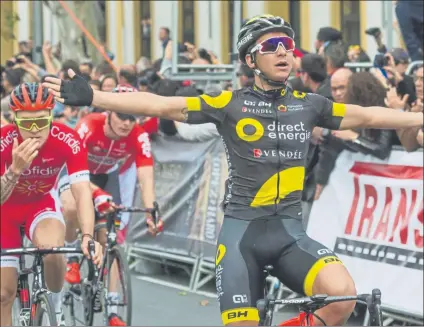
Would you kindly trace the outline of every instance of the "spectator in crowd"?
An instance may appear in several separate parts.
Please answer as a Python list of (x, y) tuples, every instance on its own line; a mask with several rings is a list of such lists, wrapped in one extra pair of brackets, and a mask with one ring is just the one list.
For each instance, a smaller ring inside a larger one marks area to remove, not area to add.
[(342, 33), (336, 29), (332, 27), (323, 27), (319, 29), (314, 45), (316, 52), (318, 53), (324, 49), (327, 46), (332, 43), (338, 43), (342, 41)]
[(307, 54), (301, 58), (301, 63), (300, 76), (302, 80), (304, 86), (308, 87), (312, 92), (323, 96), (327, 98), (332, 99), (331, 91), (330, 86), (329, 79), (327, 79), (326, 63), (324, 58), (317, 54)]
[(423, 27), (424, 21), (423, 14), (424, 6), (423, 1), (407, 0), (396, 1), (396, 7), (395, 9), (398, 23), (406, 46), (410, 57), (414, 61), (423, 60)]
[[(356, 131), (351, 130), (335, 131), (332, 132), (335, 137), (345, 141), (346, 146), (353, 150), (374, 156), (380, 159), (384, 159), (388, 157), (390, 153), (392, 145), (392, 130), (363, 129)], [(372, 74), (368, 72), (360, 72), (352, 75), (349, 79), (346, 96), (346, 103), (359, 105), (365, 107), (380, 106), (385, 107), (386, 90)]]
[(327, 46), (324, 51), (324, 57), (326, 61), (327, 74), (330, 76), (337, 70), (344, 67), (345, 64), (348, 60), (345, 48), (342, 44), (338, 43), (332, 43)]
[(331, 91), (332, 97), (336, 103), (345, 103), (345, 98), (349, 79), (353, 73), (350, 69), (346, 68), (340, 68), (332, 75), (331, 80)]
[(130, 65), (126, 64), (128, 65), (122, 65), (119, 70), (118, 77), (118, 84), (123, 85), (130, 85), (134, 87), (137, 87), (138, 81), (137, 75), (137, 71), (135, 65)]
[(108, 63), (107, 62), (103, 62), (99, 64), (93, 69), (91, 77), (92, 80), (98, 80), (102, 77), (101, 76), (109, 74), (115, 74), (114, 68)]
[(371, 62), (371, 60), (370, 58), (362, 48), (360, 45), (349, 45), (347, 55), (349, 62)]
[(136, 66), (136, 71), (139, 76), (144, 70), (149, 69), (152, 67), (152, 64), (149, 58), (145, 57), (142, 57), (137, 61)]
[[(314, 200), (318, 200), (324, 188), (328, 183), (329, 178), (334, 168), (337, 159), (340, 153), (346, 148), (343, 141), (335, 137), (326, 129), (321, 129), (319, 152), (319, 158), (314, 173), (316, 185)], [(334, 101), (338, 103), (346, 103), (346, 96), (349, 80), (352, 74), (353, 74), (351, 70), (346, 68), (339, 68), (331, 77), (331, 91)]]
[(165, 55), (165, 50), (171, 38), (170, 37), (170, 29), (166, 27), (161, 27), (159, 31), (159, 41), (161, 42), (163, 50), (163, 55)]
[(248, 67), (247, 65), (243, 64), (241, 64), (237, 73), (237, 76), (239, 80), (239, 86), (242, 88), (255, 85), (254, 84), (254, 74), (253, 70)]
[(100, 79), (100, 89), (101, 91), (110, 92), (118, 85), (118, 80), (116, 76), (116, 74), (105, 74), (107, 75), (103, 75)]
[[(416, 92), (416, 101), (410, 105), (408, 104), (407, 100), (408, 100), (407, 96), (403, 96), (399, 95), (396, 89), (392, 87), (387, 93), (386, 99), (385, 101), (387, 106), (393, 109), (410, 111), (417, 112), (423, 112), (423, 74), (424, 70), (422, 65), (414, 72), (414, 77)], [(414, 151), (421, 146), (422, 148), (422, 131), (418, 128), (412, 128), (410, 129), (400, 129), (396, 131), (401, 143), (408, 152)]]
[(90, 76), (92, 75), (94, 66), (93, 65), (90, 61), (86, 61), (88, 62), (84, 62), (79, 65), (79, 69), (82, 74), (86, 74)]
[(93, 90), (100, 90), (101, 84), (99, 80), (93, 80), (91, 79), (88, 83), (90, 84)]
[(1, 111), (3, 115), (9, 115), (9, 108), (10, 94), (16, 86), (22, 83), (22, 78), (24, 74), (24, 70), (17, 68), (19, 69), (8, 68), (3, 71), (1, 77), (2, 94), (1, 105)]
[(70, 69), (74, 70), (75, 73), (79, 75), (81, 75), (81, 73), (79, 69), (79, 63), (74, 60), (67, 60), (65, 61), (64, 61), (61, 68), (59, 72), (59, 78), (66, 80), (69, 80), (70, 78), (68, 74), (68, 70)]

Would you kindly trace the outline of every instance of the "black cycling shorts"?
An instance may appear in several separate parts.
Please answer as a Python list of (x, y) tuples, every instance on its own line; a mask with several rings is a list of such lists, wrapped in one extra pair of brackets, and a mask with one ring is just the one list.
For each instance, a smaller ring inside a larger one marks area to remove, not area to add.
[(264, 266), (273, 265), (272, 275), (278, 278), (285, 286), (298, 293), (310, 296), (315, 279), (320, 270), (328, 264), (341, 262), (334, 253), (321, 244), (309, 238), (303, 228), (301, 220), (288, 217), (275, 217), (256, 219), (251, 221), (238, 219), (226, 216), (219, 236), (216, 257), (216, 286), (223, 323), (227, 324), (242, 321), (259, 321), (258, 311), (256, 307), (256, 301), (264, 297)]

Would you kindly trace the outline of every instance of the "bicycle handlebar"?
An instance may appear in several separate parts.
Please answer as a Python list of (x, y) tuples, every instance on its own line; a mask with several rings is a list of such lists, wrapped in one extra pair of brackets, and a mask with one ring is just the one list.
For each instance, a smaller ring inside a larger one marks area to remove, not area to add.
[(63, 254), (70, 253), (81, 254), (82, 250), (80, 248), (72, 247), (55, 247), (47, 249), (42, 249), (35, 247), (20, 247), (22, 248), (8, 249), (2, 249), (0, 252), (0, 256), (17, 255), (38, 255), (59, 254)]

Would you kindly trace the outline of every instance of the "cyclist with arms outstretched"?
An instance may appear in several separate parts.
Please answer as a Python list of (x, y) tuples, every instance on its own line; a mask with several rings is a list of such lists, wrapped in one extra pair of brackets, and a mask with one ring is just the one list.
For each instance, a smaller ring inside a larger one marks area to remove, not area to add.
[[(177, 97), (162, 97), (149, 93), (113, 94), (91, 90), (83, 78), (70, 72), (72, 79), (66, 82), (56, 78), (48, 78), (45, 84), (59, 101), (75, 105), (90, 105), (109, 110), (160, 117), (191, 123), (215, 123), (225, 145), (229, 167), (228, 185), (225, 200), (225, 219), (219, 236), (216, 260), (216, 286), (220, 304), (222, 319), (225, 325), (242, 326), (257, 325), (259, 320), (256, 301), (263, 296), (263, 267), (269, 264), (274, 266), (273, 274), (294, 291), (305, 294), (356, 295), (355, 284), (346, 268), (333, 252), (307, 236), (302, 226), (301, 199), (305, 169), (305, 159), (313, 128), (317, 126), (333, 129), (378, 128), (395, 128), (423, 126), (423, 113), (410, 113), (395, 111), (380, 107), (365, 108), (361, 106), (335, 103), (318, 95), (295, 92), (286, 86), (293, 62), (294, 32), (288, 23), (281, 18), (263, 14), (249, 20), (242, 26), (238, 39), (239, 56), (255, 73), (255, 86), (230, 92), (223, 92), (191, 98)], [(344, 324), (356, 304), (351, 302), (334, 303), (315, 312), (330, 325)], [(289, 325), (299, 325), (305, 321), (303, 314), (285, 323)]]
[[(25, 226), (26, 235), (36, 247), (43, 248), (60, 247), (64, 245), (65, 229), (63, 218), (56, 210), (56, 204), (50, 192), (55, 184), (58, 174), (64, 164), (68, 166), (71, 184), (71, 190), (76, 200), (76, 206), (82, 233), (82, 249), (85, 255), (89, 257), (88, 242), (93, 239), (94, 225), (94, 210), (91, 195), (87, 162), (87, 153), (77, 133), (63, 124), (53, 123), (52, 110), (55, 104), (54, 97), (39, 83), (25, 83), (16, 87), (11, 94), (10, 107), (15, 113), (14, 123), (1, 127), (1, 157), (0, 161), (1, 179), (1, 224), (0, 233), (1, 249), (20, 248), (21, 244), (20, 226)], [(1, 326), (11, 325), (12, 306), (16, 296), (17, 280), (17, 270), (19, 266), (19, 257), (2, 256), (0, 261), (1, 283)], [(63, 326), (64, 320), (61, 311), (61, 294), (65, 273), (64, 255), (52, 254), (44, 257), (44, 269), (47, 286), (51, 292), (59, 324)], [(99, 243), (95, 242), (95, 253), (94, 262), (98, 265), (102, 256)]]

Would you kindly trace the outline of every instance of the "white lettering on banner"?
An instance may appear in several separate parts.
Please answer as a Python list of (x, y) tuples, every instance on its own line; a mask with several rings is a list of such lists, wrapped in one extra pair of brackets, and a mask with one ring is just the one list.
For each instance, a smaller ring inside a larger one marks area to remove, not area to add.
[(61, 141), (68, 145), (72, 150), (73, 154), (75, 154), (79, 153), (80, 149), (80, 141), (75, 139), (73, 134), (71, 133), (66, 133), (60, 130), (58, 126), (53, 126), (51, 130), (51, 135)]
[(143, 155), (144, 155), (148, 158), (152, 157), (151, 156), (151, 146), (150, 141), (148, 135), (148, 133), (143, 133), (138, 136), (138, 142), (140, 143), (142, 150)]
[[(319, 199), (315, 201), (310, 214), (307, 230), (309, 236), (337, 254), (346, 266), (354, 280), (358, 293), (367, 293), (370, 289), (379, 288), (383, 295), (383, 304), (407, 312), (422, 314), (423, 302), (422, 272), (424, 268), (423, 247), (424, 240), (423, 225), (424, 221), (423, 210), (423, 161), (422, 152), (410, 153), (393, 150), (390, 157), (384, 161), (365, 155), (346, 151), (340, 154), (330, 178)], [(325, 223), (323, 231), (323, 217), (325, 217)], [(405, 299), (399, 302), (399, 298)]]
[(16, 137), (18, 137), (18, 134), (16, 130), (12, 130), (14, 131), (9, 131), (5, 137), (3, 138), (2, 136), (1, 140), (0, 145), (1, 143), (1, 148), (0, 152), (2, 152), (9, 146), (13, 144), (13, 139)]
[(212, 156), (211, 159), (212, 170), (210, 176), (209, 190), (208, 197), (208, 204), (206, 214), (206, 221), (204, 235), (206, 241), (212, 242), (216, 242), (217, 224), (218, 214), (217, 210), (219, 206), (219, 195), (221, 172), (221, 156)]
[(267, 129), (269, 132), (268, 136), (272, 139), (289, 140), (295, 140), (299, 141), (303, 143), (308, 140), (311, 136), (311, 132), (306, 129), (303, 122), (296, 124), (282, 124), (274, 122), (271, 124), (267, 125)]

